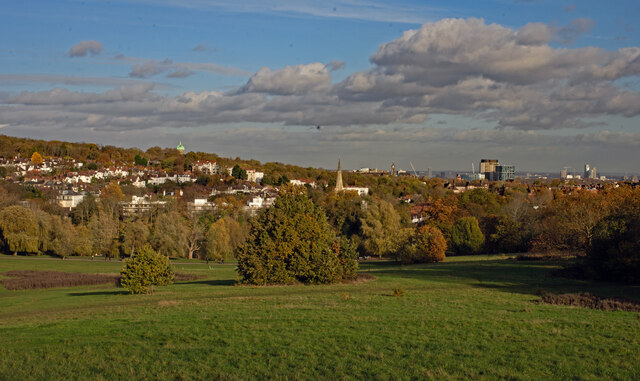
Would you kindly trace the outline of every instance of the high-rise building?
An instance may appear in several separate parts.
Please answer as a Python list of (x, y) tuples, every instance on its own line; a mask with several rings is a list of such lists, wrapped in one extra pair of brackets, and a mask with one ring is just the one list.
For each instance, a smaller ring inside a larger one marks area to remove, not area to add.
[(481, 159), (480, 163), (479, 172), (483, 174), (487, 180), (493, 181), (497, 180), (496, 173), (496, 168), (499, 164), (498, 160), (494, 159)]
[(396, 176), (396, 170), (395, 163), (392, 163), (391, 170), (391, 174), (392, 176)]
[(584, 167), (583, 179), (584, 177), (585, 179), (590, 177), (590, 168), (589, 164), (585, 164)]
[(568, 170), (565, 169), (561, 170), (560, 175), (560, 176), (562, 179), (566, 179), (567, 177), (567, 171)]
[(514, 180), (515, 178), (515, 166), (513, 165), (499, 165), (495, 167), (495, 171), (494, 173), (497, 181), (503, 181)]

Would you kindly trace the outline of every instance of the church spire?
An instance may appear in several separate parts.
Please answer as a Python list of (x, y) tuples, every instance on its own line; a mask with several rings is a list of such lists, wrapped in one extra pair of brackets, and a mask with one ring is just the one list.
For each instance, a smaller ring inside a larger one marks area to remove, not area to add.
[(343, 186), (341, 170), (341, 167), (340, 158), (338, 162), (338, 167), (337, 174), (335, 191), (338, 192), (343, 191), (344, 187)]

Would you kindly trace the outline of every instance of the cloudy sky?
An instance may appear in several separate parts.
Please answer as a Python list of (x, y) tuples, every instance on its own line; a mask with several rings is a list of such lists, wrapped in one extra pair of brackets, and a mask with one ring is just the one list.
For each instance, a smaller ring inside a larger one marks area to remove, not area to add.
[(219, 155), (333, 168), (339, 156), (346, 168), (399, 166), (408, 169), (411, 161), (417, 169), (468, 169), (482, 158), (495, 158), (524, 171), (559, 171), (564, 165), (578, 169), (587, 162), (602, 172), (640, 173), (640, 30), (637, 24), (640, 1), (491, 0), (477, 1), (281, 0), (117, 0), (51, 1), (8, 0), (0, 9), (0, 134), (38, 138), (94, 142), (128, 147), (175, 146), (181, 140), (188, 150), (215, 152)]

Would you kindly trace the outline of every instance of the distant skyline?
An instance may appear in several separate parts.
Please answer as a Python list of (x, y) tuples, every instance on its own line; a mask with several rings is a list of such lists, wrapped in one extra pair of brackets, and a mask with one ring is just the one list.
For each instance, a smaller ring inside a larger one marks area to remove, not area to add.
[(639, 2), (512, 0), (472, 1), (373, 1), (369, 0), (289, 1), (166, 0), (62, 1), (6, 1), (0, 11), (0, 134), (41, 139), (84, 141), (145, 149), (151, 146), (175, 147), (181, 140), (187, 150), (214, 152), (222, 156), (335, 168), (339, 156), (345, 168), (376, 167), (386, 170), (392, 164), (409, 171), (411, 161), (417, 169), (469, 169), (483, 158), (494, 158), (521, 171), (559, 172), (565, 165), (580, 169), (587, 162), (603, 173), (640, 173), (640, 30), (637, 25)]

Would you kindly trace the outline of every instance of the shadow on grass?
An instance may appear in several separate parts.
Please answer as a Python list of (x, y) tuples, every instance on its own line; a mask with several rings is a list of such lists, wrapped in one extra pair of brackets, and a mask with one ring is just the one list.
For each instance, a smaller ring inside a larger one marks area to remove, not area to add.
[(202, 280), (192, 281), (180, 282), (176, 282), (176, 284), (199, 284), (215, 286), (232, 286), (236, 284), (235, 280), (231, 279), (223, 279), (219, 280)]
[(574, 263), (574, 260), (565, 260), (530, 262), (523, 262), (512, 260), (478, 260), (480, 261), (449, 262), (404, 266), (394, 262), (382, 262), (366, 263), (359, 270), (364, 273), (370, 272), (383, 278), (388, 276), (393, 277), (420, 280), (439, 281), (447, 283), (465, 284), (474, 287), (535, 296), (543, 292), (562, 293), (590, 292), (601, 296), (612, 297), (623, 297), (640, 301), (640, 286), (626, 285), (596, 281), (571, 279), (551, 276), (551, 272), (564, 266)]
[(125, 290), (117, 290), (113, 291), (103, 291), (81, 292), (73, 292), (68, 294), (68, 295), (73, 296), (90, 296), (111, 295), (124, 295), (129, 293)]

